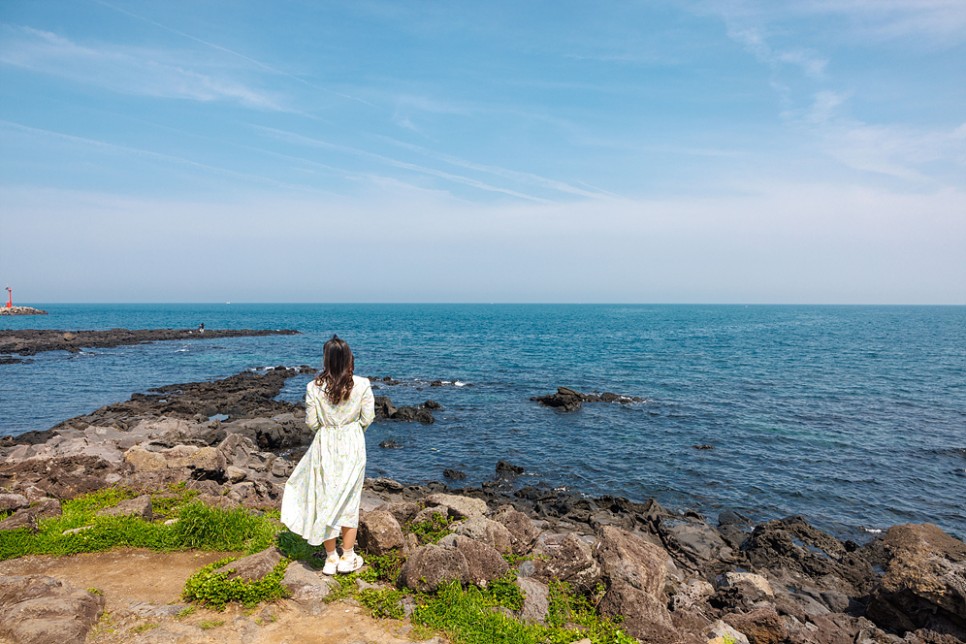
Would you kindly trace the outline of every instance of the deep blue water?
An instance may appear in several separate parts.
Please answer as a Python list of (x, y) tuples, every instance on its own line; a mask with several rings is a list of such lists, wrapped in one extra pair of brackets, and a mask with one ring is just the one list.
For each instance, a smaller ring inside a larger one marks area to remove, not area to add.
[[(49, 351), (28, 364), (0, 365), (0, 435), (42, 428), (159, 385), (225, 377), (250, 367), (319, 364), (322, 342), (335, 331), (348, 340), (356, 354), (357, 374), (399, 378), (404, 384), (381, 390), (398, 404), (414, 404), (432, 397), (444, 406), (434, 425), (384, 423), (369, 430), (369, 476), (386, 475), (408, 483), (441, 479), (443, 468), (464, 469), (472, 486), (492, 477), (496, 461), (503, 458), (527, 468), (521, 483), (541, 482), (594, 495), (618, 494), (640, 501), (652, 496), (671, 508), (693, 508), (712, 518), (727, 507), (761, 520), (797, 514), (840, 536), (856, 537), (900, 522), (933, 522), (963, 539), (966, 530), (966, 307), (702, 306), (651, 305), (46, 305), (49, 317), (0, 317), (0, 328), (82, 329), (195, 327), (202, 321), (209, 328), (295, 328), (304, 335), (156, 344), (92, 350), (78, 355)], [(634, 405), (594, 404), (568, 415), (538, 406), (528, 398), (552, 392), (559, 385), (645, 397), (646, 402)], [(291, 380), (281, 396), (292, 401), (301, 398), (307, 378)], [(392, 437), (403, 449), (380, 449), (378, 443)], [(435, 379), (466, 384), (429, 388)], [(714, 445), (712, 450), (693, 449), (698, 444)]]

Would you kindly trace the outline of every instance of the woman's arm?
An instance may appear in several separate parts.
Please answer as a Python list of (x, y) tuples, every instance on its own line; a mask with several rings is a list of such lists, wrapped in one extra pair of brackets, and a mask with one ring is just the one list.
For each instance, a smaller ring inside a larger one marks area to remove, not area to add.
[(306, 413), (305, 422), (314, 432), (321, 428), (321, 420), (318, 416), (318, 398), (319, 390), (310, 382), (307, 386), (305, 401)]
[(372, 391), (371, 384), (367, 378), (361, 403), (360, 424), (364, 431), (373, 421), (375, 416), (374, 407), (374, 397)]

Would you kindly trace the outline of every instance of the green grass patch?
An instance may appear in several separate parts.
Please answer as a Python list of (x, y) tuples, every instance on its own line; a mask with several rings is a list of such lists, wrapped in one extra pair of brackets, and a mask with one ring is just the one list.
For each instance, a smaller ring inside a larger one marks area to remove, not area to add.
[(365, 554), (364, 558), (366, 565), (358, 574), (365, 581), (371, 583), (376, 583), (381, 582), (391, 584), (395, 584), (399, 576), (404, 560), (400, 552), (396, 551), (391, 551), (382, 555)]
[(260, 579), (250, 581), (239, 578), (230, 579), (228, 572), (215, 570), (231, 562), (235, 558), (227, 558), (205, 566), (187, 580), (182, 595), (185, 600), (199, 603), (216, 610), (223, 610), (230, 602), (238, 602), (249, 608), (253, 607), (264, 601), (279, 599), (288, 596), (288, 590), (281, 584), (289, 559), (284, 559), (267, 575)]
[[(135, 496), (136, 492), (123, 488), (106, 488), (62, 503), (62, 516), (40, 519), (36, 534), (27, 528), (0, 532), (0, 560), (40, 554), (61, 555), (103, 551), (119, 547), (133, 547), (164, 551), (189, 549), (258, 552), (273, 544), (281, 526), (271, 514), (257, 514), (242, 508), (228, 510), (209, 507), (193, 499), (193, 491), (181, 490), (162, 504), (165, 516), (177, 516), (179, 520), (172, 525), (164, 525), (163, 520), (149, 521), (133, 516), (95, 516), (98, 511)], [(83, 529), (73, 534), (64, 533), (77, 528)]]
[(178, 513), (179, 522), (171, 526), (180, 546), (187, 549), (221, 550), (226, 551), (243, 551), (250, 555), (259, 552), (274, 544), (281, 526), (264, 515), (257, 515), (243, 508), (237, 508), (228, 510), (210, 507), (200, 502), (192, 501), (183, 506)]
[(406, 531), (415, 535), (421, 544), (437, 543), (444, 537), (450, 533), (450, 527), (454, 520), (452, 517), (437, 512), (432, 514), (430, 519), (423, 521), (406, 524)]
[(360, 603), (369, 610), (374, 617), (381, 618), (403, 619), (406, 615), (400, 602), (407, 596), (404, 591), (392, 589), (366, 589), (359, 592), (357, 597)]
[(484, 601), (487, 605), (504, 607), (512, 611), (520, 611), (523, 607), (525, 598), (521, 590), (516, 584), (517, 575), (515, 570), (510, 570), (504, 577), (492, 581), (488, 583), (485, 589), (482, 589), (482, 594)]
[(324, 553), (322, 557), (314, 557), (313, 555), (318, 552), (324, 551), (323, 546), (311, 546), (300, 536), (284, 528), (277, 536), (277, 546), (284, 556), (292, 560), (297, 560), (302, 561), (316, 569), (320, 569), (324, 564)]
[[(551, 611), (547, 625), (527, 624), (498, 610), (500, 606), (514, 610), (518, 600), (513, 592), (507, 589), (493, 590), (494, 581), (485, 589), (474, 587), (464, 588), (454, 582), (440, 587), (436, 595), (417, 595), (418, 604), (412, 616), (413, 623), (442, 632), (455, 644), (567, 644), (588, 637), (593, 644), (637, 644), (637, 640), (624, 633), (615, 622), (597, 614), (591, 599), (573, 594), (565, 584), (554, 584), (551, 589)], [(509, 577), (501, 581), (507, 584), (512, 583)]]

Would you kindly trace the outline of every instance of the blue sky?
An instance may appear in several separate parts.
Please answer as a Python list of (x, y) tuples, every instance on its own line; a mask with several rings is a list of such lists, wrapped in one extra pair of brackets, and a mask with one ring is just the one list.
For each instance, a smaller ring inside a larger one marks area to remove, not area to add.
[(280, 2), (68, 0), (0, 2), (0, 278), (21, 302), (134, 301), (940, 303), (966, 304), (966, 4), (960, 0), (860, 0), (621, 2)]

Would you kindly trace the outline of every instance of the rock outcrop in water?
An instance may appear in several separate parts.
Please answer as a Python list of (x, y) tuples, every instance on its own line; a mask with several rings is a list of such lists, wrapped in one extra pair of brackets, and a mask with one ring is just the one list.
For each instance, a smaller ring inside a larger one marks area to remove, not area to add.
[[(367, 481), (359, 542), (371, 555), (400, 550), (405, 559), (397, 584), (425, 592), (449, 580), (476, 585), (502, 576), (512, 560), (526, 601), (517, 614), (536, 621), (546, 620), (550, 585), (559, 579), (592, 596), (602, 613), (621, 617), (623, 628), (644, 643), (705, 643), (726, 634), (736, 642), (810, 644), (855, 643), (934, 644), (966, 641), (966, 544), (929, 524), (896, 526), (866, 545), (840, 540), (809, 525), (801, 516), (754, 524), (734, 512), (722, 512), (715, 525), (696, 513), (668, 511), (656, 502), (637, 503), (618, 497), (592, 498), (536, 485), (508, 492), (501, 488), (451, 490), (437, 483), (419, 487), (380, 479)], [(51, 430), (0, 441), (0, 511), (7, 513), (0, 530), (32, 530), (43, 517), (58, 514), (61, 500), (118, 483), (147, 492), (179, 480), (199, 491), (200, 499), (211, 504), (277, 508), (284, 482), (311, 437), (300, 406), (274, 400), (287, 378), (313, 370), (276, 368), (262, 372), (246, 372), (220, 381), (168, 386), (65, 422)], [(449, 534), (437, 543), (424, 543), (406, 527), (436, 515), (447, 517)], [(0, 581), (5, 589), (0, 612), (27, 599), (15, 588), (31, 588), (29, 581)], [(98, 604), (79, 594), (84, 610), (99, 610)], [(208, 420), (215, 413), (226, 415), (225, 420)], [(500, 472), (517, 471), (505, 463)]]
[(293, 330), (271, 330), (183, 329), (164, 329), (142, 330), (115, 329), (99, 331), (76, 331), (25, 329), (0, 331), (0, 354), (32, 355), (46, 351), (62, 350), (75, 353), (85, 348), (104, 348), (161, 341), (178, 341), (273, 335), (296, 335), (300, 332)]
[(559, 409), (566, 412), (578, 411), (584, 403), (591, 403), (600, 402), (625, 404), (645, 401), (642, 398), (617, 394), (609, 392), (589, 394), (582, 393), (566, 387), (559, 387), (555, 393), (544, 396), (531, 398), (531, 400), (546, 406)]

